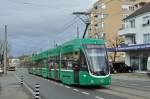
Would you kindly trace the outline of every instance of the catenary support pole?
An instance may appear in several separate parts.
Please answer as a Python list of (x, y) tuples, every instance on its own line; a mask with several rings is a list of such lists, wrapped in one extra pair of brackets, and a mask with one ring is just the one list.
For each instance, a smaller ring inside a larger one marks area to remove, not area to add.
[(5, 25), (5, 34), (4, 47), (4, 56), (3, 54), (4, 58), (4, 74), (7, 74), (7, 25)]

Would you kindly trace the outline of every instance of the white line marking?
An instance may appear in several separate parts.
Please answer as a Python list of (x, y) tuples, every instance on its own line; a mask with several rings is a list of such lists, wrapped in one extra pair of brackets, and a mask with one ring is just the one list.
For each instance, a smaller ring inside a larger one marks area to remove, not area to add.
[(95, 96), (96, 99), (105, 99), (98, 96)]
[(132, 85), (138, 85), (136, 84), (129, 84)]
[(143, 87), (150, 88), (150, 86), (145, 86)]
[(60, 86), (63, 86), (63, 84), (60, 84)]
[(81, 92), (84, 94), (89, 95), (89, 93), (85, 92)]
[(78, 92), (80, 90), (76, 89), (73, 89), (73, 90)]
[(65, 86), (67, 88), (71, 88), (69, 86)]
[(126, 83), (123, 82), (118, 82), (124, 84)]

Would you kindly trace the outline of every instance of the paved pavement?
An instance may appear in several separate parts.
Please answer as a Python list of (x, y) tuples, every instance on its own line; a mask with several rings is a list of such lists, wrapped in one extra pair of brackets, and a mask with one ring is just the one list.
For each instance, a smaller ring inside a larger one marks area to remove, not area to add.
[(20, 85), (20, 83), (17, 79), (14, 74), (14, 72), (8, 72), (8, 74), (6, 75), (0, 75), (0, 99), (34, 99), (33, 95), (22, 85)]

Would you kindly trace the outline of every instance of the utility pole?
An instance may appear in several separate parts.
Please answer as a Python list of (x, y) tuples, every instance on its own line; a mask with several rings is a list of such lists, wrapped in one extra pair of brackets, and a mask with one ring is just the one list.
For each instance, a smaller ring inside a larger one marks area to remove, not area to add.
[(4, 74), (7, 74), (7, 25), (5, 25), (5, 34), (4, 47), (4, 56), (3, 54), (4, 58)]
[(79, 38), (79, 27), (77, 25), (77, 38)]

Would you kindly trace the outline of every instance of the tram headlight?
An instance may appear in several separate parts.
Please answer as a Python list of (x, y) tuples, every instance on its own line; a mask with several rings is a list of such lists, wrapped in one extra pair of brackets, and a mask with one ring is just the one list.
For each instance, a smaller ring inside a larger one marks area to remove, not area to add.
[(88, 77), (86, 76), (88, 75), (83, 75), (84, 78)]
[(95, 83), (94, 82), (94, 80), (91, 80), (91, 84)]

